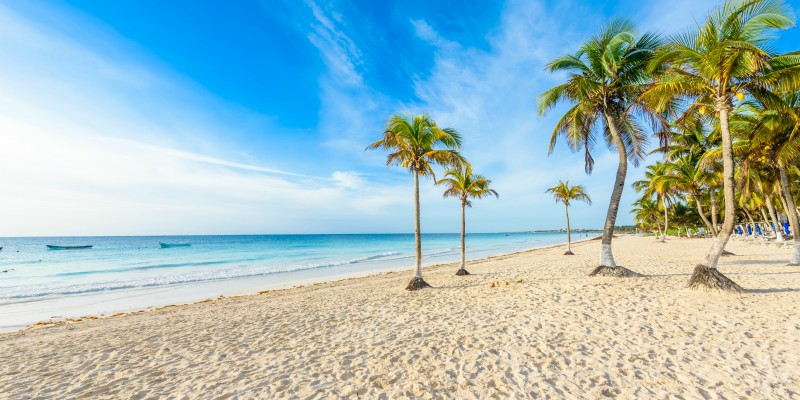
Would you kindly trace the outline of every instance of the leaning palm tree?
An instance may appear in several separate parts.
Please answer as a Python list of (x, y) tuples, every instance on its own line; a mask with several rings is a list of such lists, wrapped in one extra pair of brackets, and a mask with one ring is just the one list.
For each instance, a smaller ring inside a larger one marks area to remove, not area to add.
[(638, 274), (617, 265), (614, 259), (611, 246), (614, 228), (626, 176), (629, 159), (637, 167), (645, 155), (648, 140), (642, 121), (650, 122), (654, 129), (661, 133), (663, 143), (669, 133), (669, 127), (662, 115), (651, 112), (646, 104), (637, 100), (649, 81), (647, 67), (654, 52), (662, 44), (657, 34), (649, 33), (638, 36), (632, 24), (628, 20), (614, 19), (605, 28), (582, 45), (576, 53), (559, 57), (548, 64), (547, 69), (552, 72), (563, 72), (568, 74), (567, 81), (539, 95), (539, 114), (543, 115), (561, 102), (569, 103), (570, 107), (557, 123), (551, 137), (549, 148), (551, 154), (558, 138), (563, 137), (573, 151), (584, 150), (585, 167), (586, 173), (591, 173), (594, 162), (591, 151), (599, 135), (610, 146), (615, 148), (619, 157), (619, 163), (606, 217), (601, 244), (601, 255), (599, 265), (590, 275), (622, 276), (634, 276)]
[(781, 0), (727, 0), (710, 13), (700, 29), (673, 36), (651, 61), (651, 70), (658, 74), (657, 81), (645, 92), (644, 99), (658, 109), (668, 109), (678, 98), (688, 104), (686, 112), (705, 114), (709, 108), (715, 111), (721, 135), (725, 209), (723, 225), (703, 264), (697, 264), (689, 283), (689, 287), (733, 291), (743, 291), (741, 287), (718, 271), (717, 264), (732, 233), (736, 213), (734, 191), (734, 160), (732, 150), (732, 137), (729, 122), (734, 99), (741, 101), (748, 94), (765, 102), (773, 102), (775, 97), (769, 89), (776, 88), (783, 90), (798, 83), (796, 54), (779, 56), (772, 53), (768, 43), (774, 30), (788, 28), (794, 25), (791, 9)]
[(449, 166), (460, 165), (464, 160), (457, 150), (461, 147), (461, 136), (456, 130), (449, 128), (441, 128), (426, 114), (414, 116), (405, 116), (393, 115), (387, 120), (385, 130), (381, 139), (368, 146), (368, 150), (382, 148), (391, 152), (387, 158), (387, 166), (396, 165), (407, 168), (414, 178), (414, 205), (416, 265), (416, 275), (405, 289), (413, 291), (431, 286), (423, 280), (421, 263), (422, 258), (420, 226), (419, 176), (426, 176), (435, 177), (432, 167), (436, 165)]
[(479, 199), (493, 195), (499, 197), (498, 193), (489, 187), (491, 181), (480, 175), (473, 175), (472, 167), (468, 164), (451, 168), (447, 171), (444, 178), (436, 182), (437, 185), (445, 185), (447, 188), (444, 193), (444, 197), (455, 197), (459, 199), (461, 203), (461, 265), (455, 275), (469, 275), (469, 273), (465, 268), (465, 208), (472, 206), (470, 199)]
[(547, 189), (545, 193), (551, 193), (557, 203), (560, 202), (564, 204), (565, 208), (566, 221), (567, 239), (567, 250), (563, 255), (575, 255), (571, 251), (571, 235), (569, 215), (568, 211), (570, 203), (573, 200), (583, 201), (591, 205), (591, 200), (582, 185), (569, 186), (569, 181), (565, 182), (559, 180), (558, 184), (551, 188)]

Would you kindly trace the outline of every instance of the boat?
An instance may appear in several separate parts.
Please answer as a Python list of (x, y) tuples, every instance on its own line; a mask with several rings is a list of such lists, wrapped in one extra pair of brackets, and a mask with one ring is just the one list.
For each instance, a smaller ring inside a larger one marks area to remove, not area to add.
[(164, 248), (183, 247), (188, 247), (192, 245), (189, 243), (166, 243), (160, 242), (160, 248)]
[(47, 245), (48, 250), (69, 250), (86, 249), (90, 249), (94, 246), (92, 245), (91, 245), (69, 246), (51, 245)]

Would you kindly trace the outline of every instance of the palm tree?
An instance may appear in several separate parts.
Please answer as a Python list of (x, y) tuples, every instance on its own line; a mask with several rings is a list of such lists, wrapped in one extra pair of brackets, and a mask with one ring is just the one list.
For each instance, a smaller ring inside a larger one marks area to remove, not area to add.
[(565, 207), (567, 238), (567, 250), (563, 255), (575, 255), (571, 251), (571, 235), (569, 215), (568, 211), (570, 203), (573, 200), (583, 201), (590, 205), (591, 205), (591, 200), (582, 185), (569, 186), (569, 181), (565, 182), (559, 180), (558, 184), (551, 188), (547, 189), (545, 193), (551, 193), (557, 203), (559, 202), (563, 203)]
[[(744, 158), (742, 163), (744, 168), (749, 170), (752, 166), (767, 165), (775, 172), (777, 184), (783, 194), (782, 198), (792, 231), (794, 239), (794, 251), (788, 265), (800, 265), (800, 240), (797, 209), (792, 190), (792, 182), (789, 178), (789, 169), (796, 164), (800, 156), (800, 142), (797, 137), (800, 133), (800, 94), (796, 93), (789, 95), (783, 96), (781, 104), (776, 105), (771, 109), (759, 109), (754, 119), (755, 129), (749, 132), (750, 136), (746, 142)], [(768, 207), (772, 207), (769, 191), (765, 189), (765, 202)]]
[(391, 152), (387, 158), (387, 166), (398, 165), (409, 170), (414, 178), (414, 216), (415, 222), (416, 274), (406, 289), (411, 291), (429, 287), (422, 277), (421, 261), (422, 257), (420, 227), (419, 176), (428, 176), (435, 177), (432, 167), (436, 165), (449, 166), (460, 165), (464, 160), (457, 150), (461, 147), (461, 136), (456, 130), (449, 128), (441, 128), (426, 114), (414, 116), (405, 116), (393, 115), (387, 120), (385, 130), (381, 139), (368, 146), (367, 150), (382, 148)]
[[(669, 186), (687, 195), (687, 200), (694, 198), (699, 216), (710, 232), (717, 234), (716, 188), (720, 182), (718, 164), (702, 165), (700, 162), (704, 155), (717, 145), (719, 135), (717, 130), (707, 133), (705, 121), (697, 115), (690, 114), (678, 122), (679, 131), (672, 136), (670, 145), (656, 150), (664, 153), (669, 161), (667, 165), (670, 174), (660, 177), (661, 184)], [(709, 193), (711, 216), (711, 221), (706, 217), (701, 200), (704, 196), (703, 192), (706, 188)]]
[(436, 182), (437, 185), (446, 185), (447, 188), (442, 196), (447, 197), (455, 197), (459, 199), (461, 203), (461, 265), (455, 275), (469, 275), (469, 273), (465, 268), (465, 208), (472, 206), (470, 199), (479, 199), (493, 195), (499, 198), (498, 193), (489, 187), (491, 181), (480, 175), (473, 175), (472, 168), (468, 163), (464, 165), (450, 168), (446, 173), (444, 178)]
[(632, 24), (627, 20), (615, 19), (580, 47), (576, 53), (559, 57), (548, 64), (547, 69), (552, 72), (564, 72), (568, 74), (567, 82), (543, 92), (539, 97), (539, 114), (544, 115), (560, 102), (570, 103), (570, 107), (557, 123), (551, 136), (548, 152), (552, 152), (558, 138), (563, 137), (573, 151), (584, 149), (585, 171), (591, 173), (594, 162), (591, 152), (598, 135), (617, 151), (619, 160), (615, 181), (606, 217), (601, 244), (601, 255), (599, 265), (590, 275), (629, 276), (637, 274), (616, 264), (611, 247), (613, 232), (626, 175), (629, 159), (636, 167), (646, 154), (645, 149), (648, 139), (641, 121), (645, 120), (659, 126), (663, 142), (670, 131), (665, 118), (651, 112), (645, 103), (637, 101), (649, 79), (647, 66), (652, 56), (661, 43), (658, 35), (649, 32), (638, 37)]
[(794, 26), (790, 8), (781, 0), (727, 0), (710, 13), (700, 29), (673, 36), (651, 61), (651, 70), (658, 74), (657, 81), (645, 92), (644, 99), (659, 109), (668, 109), (678, 99), (690, 102), (686, 113), (698, 112), (704, 114), (709, 106), (716, 111), (722, 141), (725, 212), (722, 228), (706, 257), (705, 263), (697, 266), (689, 282), (689, 287), (737, 291), (743, 291), (741, 287), (717, 271), (717, 264), (732, 233), (736, 214), (734, 192), (734, 163), (729, 119), (734, 99), (743, 100), (746, 94), (767, 101), (772, 98), (769, 88), (796, 82), (795, 56), (777, 56), (771, 53), (767, 45), (772, 31)]
[(633, 203), (633, 207), (630, 212), (634, 214), (634, 221), (646, 231), (648, 230), (652, 231), (653, 223), (660, 234), (662, 230), (660, 229), (658, 203), (649, 196), (644, 196)]
[(665, 244), (669, 223), (669, 210), (670, 194), (676, 188), (672, 185), (663, 183), (664, 179), (670, 179), (672, 176), (668, 169), (668, 164), (664, 162), (657, 162), (656, 164), (648, 166), (646, 171), (644, 180), (635, 181), (632, 185), (637, 192), (643, 192), (644, 197), (651, 197), (654, 195), (662, 201), (664, 216), (664, 232), (661, 238), (661, 242)]
[(689, 238), (689, 231), (687, 225), (695, 221), (698, 217), (695, 210), (690, 207), (687, 203), (680, 202), (676, 202), (672, 207), (672, 211), (673, 219), (676, 225), (678, 225), (678, 237), (680, 237), (680, 228), (681, 225)]

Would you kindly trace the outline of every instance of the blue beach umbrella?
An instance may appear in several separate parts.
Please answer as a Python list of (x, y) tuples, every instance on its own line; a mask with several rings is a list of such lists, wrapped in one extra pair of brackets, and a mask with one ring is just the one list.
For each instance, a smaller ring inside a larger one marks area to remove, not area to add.
[(756, 225), (756, 230), (758, 235), (763, 235), (761, 229), (759, 225)]
[(783, 224), (784, 230), (786, 235), (789, 235), (790, 233), (789, 225), (788, 221), (784, 221)]
[(738, 235), (742, 235), (743, 233), (743, 232), (740, 226), (736, 226), (736, 230)]
[(747, 229), (748, 235), (752, 235), (752, 230), (751, 226), (747, 225)]

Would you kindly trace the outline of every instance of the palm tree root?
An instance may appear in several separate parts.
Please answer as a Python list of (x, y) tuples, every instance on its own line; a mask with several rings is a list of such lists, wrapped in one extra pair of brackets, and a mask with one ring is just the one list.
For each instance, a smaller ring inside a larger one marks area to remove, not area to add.
[(613, 277), (639, 277), (643, 275), (620, 266), (613, 267), (605, 266), (599, 266), (588, 275), (590, 276)]
[(722, 254), (720, 255), (725, 256), (735, 256), (735, 254), (726, 250), (723, 250)]
[(712, 290), (728, 292), (736, 292), (741, 293), (747, 291), (741, 287), (716, 269), (717, 268), (712, 269), (705, 265), (699, 264), (696, 267), (689, 281), (688, 286), (689, 288), (697, 290), (702, 289), (708, 291)]
[(563, 254), (566, 255), (574, 255), (574, 253), (569, 250), (568, 250)]
[(470, 274), (466, 269), (462, 268), (460, 268), (456, 273), (455, 275), (457, 276), (461, 276), (470, 275)]
[(432, 287), (420, 277), (414, 277), (416, 278), (412, 279), (406, 288), (406, 290), (413, 291), (425, 288)]

